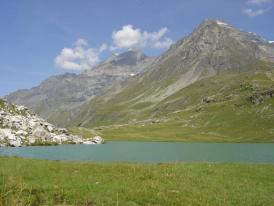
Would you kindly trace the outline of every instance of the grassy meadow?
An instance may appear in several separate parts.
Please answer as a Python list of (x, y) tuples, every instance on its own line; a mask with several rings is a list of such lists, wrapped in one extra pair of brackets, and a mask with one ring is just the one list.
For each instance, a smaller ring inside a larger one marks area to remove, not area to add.
[(51, 161), (0, 157), (0, 206), (19, 206), (27, 205), (31, 206), (42, 205), (84, 205), (91, 206), (95, 205), (99, 206), (128, 206), (147, 205), (151, 206), (188, 205), (209, 205), (211, 206), (220, 205), (224, 206), (229, 205), (233, 206), (238, 205), (245, 206), (265, 205), (269, 206), (274, 205), (274, 165), (254, 164), (228, 164), (194, 163), (154, 164), (141, 164), (119, 163), (104, 164), (102, 163), (83, 163)]

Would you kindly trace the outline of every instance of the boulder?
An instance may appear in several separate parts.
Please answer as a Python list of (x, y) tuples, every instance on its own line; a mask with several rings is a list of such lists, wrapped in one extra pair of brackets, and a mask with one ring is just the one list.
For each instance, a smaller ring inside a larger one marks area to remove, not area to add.
[(82, 143), (88, 145), (93, 145), (97, 143), (94, 142), (89, 140), (85, 141)]
[(55, 128), (51, 125), (47, 125), (47, 128), (49, 132), (52, 132), (54, 129)]
[(7, 114), (5, 111), (1, 110), (0, 111), (0, 116), (6, 116)]
[(83, 143), (83, 139), (81, 137), (73, 135), (74, 136), (70, 136), (72, 137), (72, 141), (76, 144), (80, 144)]
[(40, 139), (47, 140), (51, 139), (51, 134), (43, 128), (41, 127), (37, 127), (32, 133), (32, 135)]
[(103, 144), (104, 143), (104, 139), (103, 138), (99, 136), (95, 136), (95, 137), (88, 139), (87, 138), (84, 142), (83, 140), (83, 144), (91, 144), (89, 145), (96, 144)]
[(22, 130), (18, 130), (15, 134), (17, 135), (21, 135), (22, 136), (23, 135), (27, 135), (28, 133), (26, 131)]
[(68, 130), (65, 128), (58, 128), (58, 132), (65, 134), (68, 134)]
[(96, 136), (94, 137), (90, 140), (96, 144), (103, 144), (104, 143), (104, 139), (103, 138), (99, 136)]
[(19, 139), (9, 141), (9, 145), (13, 147), (21, 147), (22, 145), (22, 143), (20, 139), (18, 138)]
[(215, 101), (213, 97), (210, 97), (206, 96), (202, 98), (202, 102), (205, 103), (211, 103)]
[(61, 143), (64, 142), (69, 141), (70, 140), (68, 136), (64, 134), (59, 134), (61, 135), (57, 135), (54, 137), (56, 141)]
[(17, 109), (20, 111), (29, 111), (27, 110), (29, 109), (24, 106), (21, 105), (17, 106)]
[(22, 145), (21, 139), (15, 135), (11, 129), (0, 129), (0, 139), (1, 143), (0, 144), (2, 145), (9, 146), (18, 147)]
[(13, 134), (11, 129), (0, 129), (0, 139), (15, 140), (16, 138), (14, 134)]
[(36, 142), (37, 138), (38, 137), (30, 136), (29, 135), (28, 142), (30, 144), (34, 144)]

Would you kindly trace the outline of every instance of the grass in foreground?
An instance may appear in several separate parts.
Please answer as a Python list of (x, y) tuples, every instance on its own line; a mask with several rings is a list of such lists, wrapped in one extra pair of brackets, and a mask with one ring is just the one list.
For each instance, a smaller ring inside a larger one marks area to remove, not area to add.
[(166, 206), (173, 205), (245, 205), (249, 206), (256, 205), (274, 205), (274, 165), (240, 164), (220, 164), (198, 163), (158, 164), (108, 164), (78, 163), (60, 162), (0, 157), (0, 205), (104, 205), (108, 206), (115, 205), (127, 206), (148, 205), (162, 205)]

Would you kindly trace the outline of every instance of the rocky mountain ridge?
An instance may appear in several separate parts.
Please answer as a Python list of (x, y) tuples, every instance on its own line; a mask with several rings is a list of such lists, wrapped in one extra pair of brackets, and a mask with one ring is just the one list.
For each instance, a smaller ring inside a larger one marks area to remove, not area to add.
[(70, 111), (76, 111), (78, 107), (79, 107), (93, 98), (100, 92), (114, 84), (121, 82), (143, 72), (154, 60), (155, 58), (146, 56), (138, 50), (132, 50), (119, 54), (113, 55), (94, 68), (85, 71), (80, 74), (72, 74), (68, 73), (51, 77), (42, 82), (39, 86), (26, 90), (20, 90), (11, 94), (6, 97), (8, 101), (16, 104), (23, 105), (27, 107), (52, 123), (63, 126), (73, 118), (75, 112), (67, 112)]

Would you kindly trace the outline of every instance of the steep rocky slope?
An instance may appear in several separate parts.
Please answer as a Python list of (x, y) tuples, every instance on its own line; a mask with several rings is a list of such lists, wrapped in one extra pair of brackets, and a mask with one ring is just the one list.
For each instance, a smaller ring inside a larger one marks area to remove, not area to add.
[(57, 128), (53, 125), (47, 122), (43, 119), (32, 113), (24, 106), (19, 106), (11, 104), (1, 99), (0, 100), (0, 146), (14, 146), (16, 147), (24, 145), (48, 145), (52, 144), (75, 143), (83, 143), (83, 139), (81, 137), (69, 134), (67, 130), (63, 128)]
[[(135, 77), (130, 83), (125, 82), (122, 88), (112, 88), (105, 92), (100, 94), (89, 103), (82, 106), (78, 117), (70, 124), (85, 127), (92, 127), (126, 123), (124, 131), (120, 128), (107, 128), (105, 133), (114, 137), (117, 131), (122, 137), (132, 133), (131, 137), (142, 136), (153, 136), (153, 131), (162, 131), (155, 133), (154, 138), (161, 135), (180, 138), (194, 133), (196, 137), (213, 137), (230, 138), (234, 135), (240, 135), (244, 138), (253, 133), (253, 138), (273, 138), (273, 127), (269, 122), (273, 117), (273, 95), (262, 95), (273, 91), (274, 84), (273, 80), (274, 62), (274, 46), (253, 33), (244, 32), (218, 20), (206, 20), (188, 36), (179, 41), (155, 61), (147, 71)], [(251, 100), (255, 95), (267, 97), (265, 101), (255, 104)], [(223, 120), (223, 124), (219, 124), (219, 120)], [(256, 127), (258, 132), (254, 133)]]
[[(114, 54), (109, 58), (94, 68), (86, 71), (78, 75), (76, 74), (65, 74), (51, 77), (44, 81), (38, 86), (28, 90), (19, 90), (7, 96), (8, 101), (25, 106), (31, 109), (42, 117), (53, 123), (63, 126), (73, 118), (76, 109), (84, 103), (88, 101), (98, 94), (99, 92), (107, 87), (143, 72), (154, 60), (154, 58), (145, 56), (144, 54), (137, 50), (131, 50), (121, 54)], [(67, 111), (73, 111), (70, 113)]]

